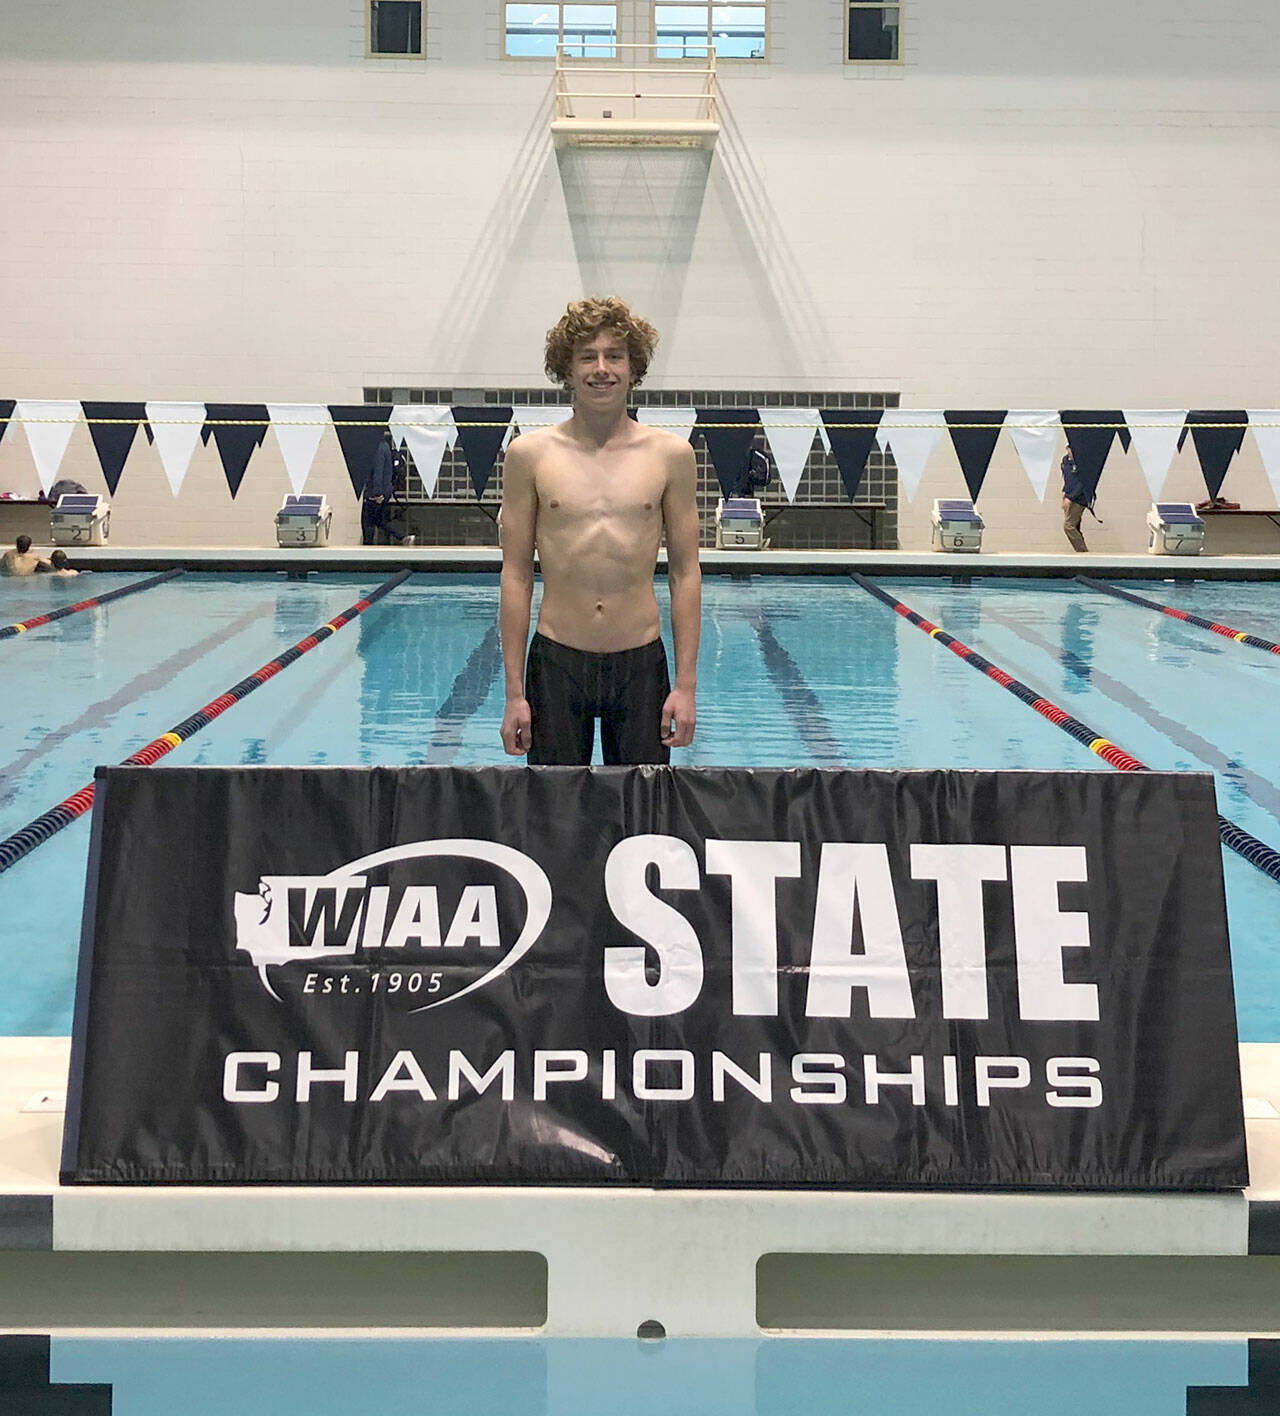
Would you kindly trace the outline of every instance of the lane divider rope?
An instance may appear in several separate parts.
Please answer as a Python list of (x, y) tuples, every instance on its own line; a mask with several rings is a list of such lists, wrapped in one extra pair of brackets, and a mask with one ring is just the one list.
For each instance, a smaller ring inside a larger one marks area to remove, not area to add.
[(184, 573), (182, 568), (173, 568), (153, 577), (105, 592), (100, 595), (63, 607), (18, 623), (0, 626), (0, 639), (16, 636), (75, 613), (100, 606), (127, 595), (145, 590), (170, 580)]
[[(850, 572), (851, 578), (864, 590), (950, 650), (965, 662), (1011, 693), (1120, 771), (1150, 771), (1149, 767), (1000, 668), (936, 625), (927, 620), (858, 572)], [(1217, 818), (1220, 841), (1273, 879), (1280, 881), (1280, 853), (1219, 813)]]
[(1084, 575), (1076, 575), (1075, 579), (1089, 588), (1164, 614), (1175, 619), (1186, 622), (1211, 631), (1226, 638), (1280, 655), (1280, 644), (1259, 637), (1143, 597)]
[[(256, 689), (356, 618), (373, 604), (406, 580), (414, 572), (404, 568), (366, 596), (172, 728), (125, 759), (121, 765), (150, 766)], [(91, 782), (0, 843), (0, 874), (91, 808), (94, 799), (95, 784)]]

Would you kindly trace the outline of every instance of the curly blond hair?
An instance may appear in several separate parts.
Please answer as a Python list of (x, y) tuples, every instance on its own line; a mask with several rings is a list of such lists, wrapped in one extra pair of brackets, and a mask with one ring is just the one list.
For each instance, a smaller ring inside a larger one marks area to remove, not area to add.
[(582, 340), (591, 338), (605, 328), (616, 334), (627, 344), (633, 384), (638, 385), (645, 376), (659, 335), (652, 325), (632, 313), (626, 302), (617, 297), (593, 297), (571, 302), (560, 320), (546, 335), (544, 368), (548, 377), (566, 387), (570, 384), (572, 357), (575, 345)]

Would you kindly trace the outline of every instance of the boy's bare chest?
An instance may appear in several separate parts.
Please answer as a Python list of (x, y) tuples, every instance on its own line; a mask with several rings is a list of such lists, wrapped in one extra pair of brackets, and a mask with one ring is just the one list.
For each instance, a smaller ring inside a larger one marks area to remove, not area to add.
[(569, 522), (581, 519), (604, 518), (642, 521), (650, 517), (660, 518), (662, 497), (665, 489), (665, 470), (648, 458), (628, 457), (606, 463), (586, 458), (568, 458), (549, 461), (537, 469), (536, 484), (540, 520)]

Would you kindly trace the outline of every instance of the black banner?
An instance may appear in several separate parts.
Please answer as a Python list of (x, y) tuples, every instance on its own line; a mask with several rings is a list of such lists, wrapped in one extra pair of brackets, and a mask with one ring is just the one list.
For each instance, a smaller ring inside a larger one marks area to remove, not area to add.
[(1247, 1184), (1233, 999), (1212, 778), (1201, 774), (438, 767), (414, 769), (99, 769), (63, 1165), (64, 1182), (612, 1182), (677, 1185), (954, 1186), (1219, 1190)]

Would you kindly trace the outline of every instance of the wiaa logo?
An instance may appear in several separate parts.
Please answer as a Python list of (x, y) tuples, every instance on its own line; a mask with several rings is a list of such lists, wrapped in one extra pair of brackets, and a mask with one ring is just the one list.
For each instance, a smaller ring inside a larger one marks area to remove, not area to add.
[(279, 1000), (267, 970), (301, 962), (336, 963), (346, 958), (376, 968), (418, 972), (434, 979), (431, 999), (414, 994), (410, 1011), (423, 1011), (471, 994), (510, 970), (535, 944), (549, 917), (553, 892), (542, 867), (518, 850), (489, 840), (453, 838), (409, 843), (380, 850), (321, 875), (262, 875), (257, 893), (234, 893), (236, 949), (250, 955), (265, 989)]

